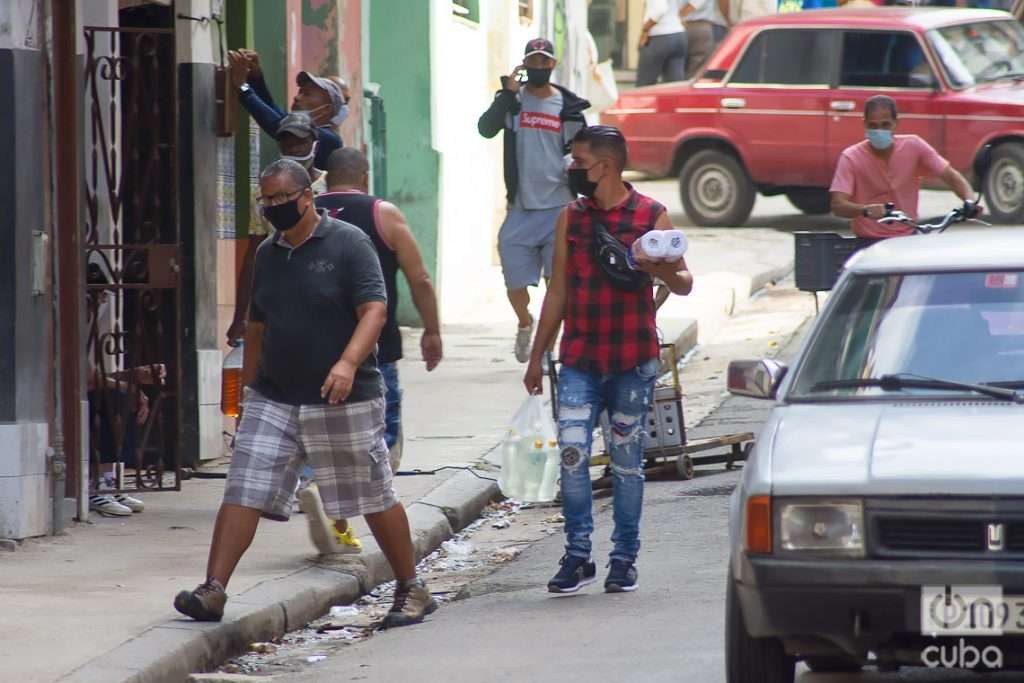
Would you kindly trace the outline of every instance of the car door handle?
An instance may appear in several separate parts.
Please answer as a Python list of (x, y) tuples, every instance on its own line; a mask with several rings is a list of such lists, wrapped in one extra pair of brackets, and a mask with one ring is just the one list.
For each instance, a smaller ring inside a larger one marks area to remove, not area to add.
[(740, 109), (745, 107), (746, 103), (745, 99), (741, 98), (723, 98), (721, 101), (721, 107), (729, 109)]
[(851, 101), (832, 101), (830, 105), (832, 110), (836, 111), (845, 112), (854, 111), (856, 107), (855, 102)]

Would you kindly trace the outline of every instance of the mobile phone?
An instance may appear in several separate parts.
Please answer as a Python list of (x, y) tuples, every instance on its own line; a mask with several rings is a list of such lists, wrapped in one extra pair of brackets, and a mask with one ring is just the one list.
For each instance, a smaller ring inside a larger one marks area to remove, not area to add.
[(516, 67), (519, 71), (514, 71), (515, 76), (515, 80), (520, 83), (524, 83), (528, 81), (528, 75), (527, 71), (525, 67), (520, 65)]

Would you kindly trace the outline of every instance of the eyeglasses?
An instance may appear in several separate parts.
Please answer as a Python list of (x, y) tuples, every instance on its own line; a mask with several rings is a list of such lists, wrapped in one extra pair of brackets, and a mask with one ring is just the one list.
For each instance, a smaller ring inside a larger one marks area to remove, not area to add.
[(268, 196), (258, 196), (255, 200), (258, 207), (262, 208), (279, 205), (292, 201), (300, 196), (308, 189), (308, 186), (292, 192), (283, 192)]

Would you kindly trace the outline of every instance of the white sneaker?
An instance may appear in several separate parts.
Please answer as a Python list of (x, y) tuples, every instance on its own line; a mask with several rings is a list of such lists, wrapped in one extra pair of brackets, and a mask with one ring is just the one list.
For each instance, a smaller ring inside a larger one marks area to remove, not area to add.
[(525, 363), (529, 361), (530, 357), (532, 337), (535, 325), (535, 320), (531, 319), (531, 323), (526, 327), (519, 327), (517, 331), (515, 342), (515, 356), (518, 362)]
[(124, 494), (116, 494), (112, 497), (116, 502), (130, 509), (134, 513), (140, 513), (144, 511), (145, 507), (143, 501)]
[(312, 542), (321, 555), (356, 554), (361, 552), (361, 545), (351, 532), (350, 526), (346, 534), (338, 534), (335, 529), (334, 522), (327, 516), (316, 484), (312, 484), (297, 493), (298, 501), (306, 515), (309, 532)]
[(128, 507), (116, 501), (113, 497), (106, 495), (97, 495), (90, 498), (89, 504), (90, 510), (98, 513), (103, 516), (120, 517), (130, 517), (133, 511)]

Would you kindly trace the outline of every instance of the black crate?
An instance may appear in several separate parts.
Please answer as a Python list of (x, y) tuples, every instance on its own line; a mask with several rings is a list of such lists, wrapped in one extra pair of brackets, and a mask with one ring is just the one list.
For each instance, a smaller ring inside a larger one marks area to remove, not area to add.
[(795, 283), (798, 290), (812, 292), (829, 290), (833, 288), (846, 261), (853, 253), (871, 244), (874, 240), (865, 240), (832, 233), (804, 232), (795, 232)]

